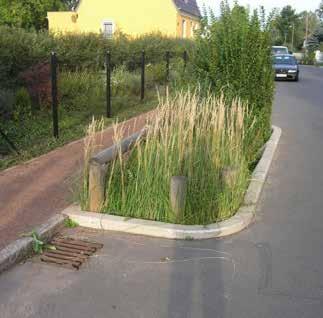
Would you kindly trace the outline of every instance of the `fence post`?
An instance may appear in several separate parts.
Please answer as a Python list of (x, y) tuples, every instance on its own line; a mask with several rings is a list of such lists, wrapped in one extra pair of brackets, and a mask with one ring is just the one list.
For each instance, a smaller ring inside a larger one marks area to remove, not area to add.
[(51, 52), (51, 83), (52, 103), (52, 108), (53, 128), (53, 135), (56, 139), (57, 138), (59, 137), (58, 116), (58, 108), (57, 87), (57, 57), (55, 52)]
[(106, 94), (107, 110), (106, 108), (107, 117), (110, 118), (112, 117), (111, 102), (111, 55), (109, 50), (106, 55), (106, 81)]
[(145, 52), (143, 49), (141, 57), (141, 100), (144, 100), (145, 94)]
[(166, 80), (167, 84), (169, 81), (169, 77), (170, 61), (170, 52), (168, 51), (166, 51)]
[(183, 53), (184, 68), (184, 72), (185, 71), (187, 66), (188, 56), (186, 49)]

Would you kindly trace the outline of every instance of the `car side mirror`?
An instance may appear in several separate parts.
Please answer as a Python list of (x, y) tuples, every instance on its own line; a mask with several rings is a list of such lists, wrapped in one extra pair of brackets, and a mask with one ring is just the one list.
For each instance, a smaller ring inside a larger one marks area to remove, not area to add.
[(293, 52), (291, 51), (289, 51), (289, 54), (293, 54)]

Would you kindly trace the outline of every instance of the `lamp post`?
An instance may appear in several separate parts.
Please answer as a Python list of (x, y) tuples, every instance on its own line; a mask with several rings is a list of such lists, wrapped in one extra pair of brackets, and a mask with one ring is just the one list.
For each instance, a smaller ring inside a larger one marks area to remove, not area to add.
[(288, 45), (287, 44), (287, 31), (285, 31), (284, 34), (284, 46)]
[(295, 23), (292, 23), (292, 51), (294, 51), (294, 41), (295, 27)]

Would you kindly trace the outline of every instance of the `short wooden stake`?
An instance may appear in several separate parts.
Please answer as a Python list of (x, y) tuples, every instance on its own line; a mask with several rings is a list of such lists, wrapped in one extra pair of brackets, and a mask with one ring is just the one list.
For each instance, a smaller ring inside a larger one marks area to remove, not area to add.
[(170, 199), (171, 207), (177, 219), (179, 219), (183, 212), (184, 212), (186, 199), (187, 189), (187, 177), (183, 176), (174, 176), (171, 178), (170, 187)]
[(90, 211), (95, 212), (100, 212), (101, 209), (104, 202), (105, 196), (105, 170), (104, 170), (102, 165), (94, 161), (92, 161), (91, 163), (90, 161), (89, 174), (89, 207)]

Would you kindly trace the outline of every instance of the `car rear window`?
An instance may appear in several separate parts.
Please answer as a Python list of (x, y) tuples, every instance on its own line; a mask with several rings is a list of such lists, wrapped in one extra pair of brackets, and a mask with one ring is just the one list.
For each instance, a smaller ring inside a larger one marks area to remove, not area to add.
[(294, 57), (292, 56), (274, 56), (273, 59), (274, 64), (282, 64), (295, 65), (296, 63), (296, 61)]
[(288, 52), (289, 51), (285, 48), (279, 48), (275, 47), (277, 48), (272, 48), (273, 53), (276, 54), (287, 54)]

